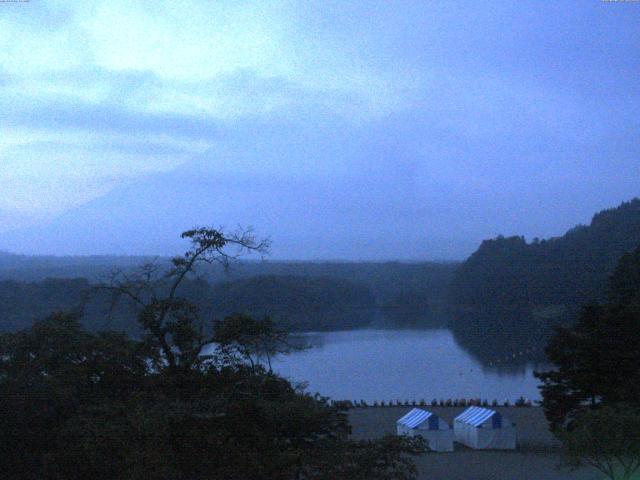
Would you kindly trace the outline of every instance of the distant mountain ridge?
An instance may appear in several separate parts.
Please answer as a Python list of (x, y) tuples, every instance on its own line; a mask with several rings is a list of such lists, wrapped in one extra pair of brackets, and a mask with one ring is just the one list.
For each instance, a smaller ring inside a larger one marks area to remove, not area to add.
[(183, 252), (186, 245), (179, 238), (180, 233), (195, 226), (225, 227), (230, 231), (239, 226), (253, 226), (257, 236), (273, 238), (272, 258), (291, 260), (416, 260), (454, 258), (467, 254), (473, 245), (461, 235), (440, 241), (447, 223), (439, 219), (439, 231), (435, 232), (434, 219), (441, 208), (419, 199), (424, 186), (416, 181), (416, 152), (409, 148), (399, 149), (392, 135), (379, 136), (363, 132), (356, 134), (316, 125), (297, 127), (288, 123), (286, 128), (260, 124), (221, 139), (210, 148), (168, 171), (157, 171), (126, 179), (105, 194), (65, 212), (47, 223), (0, 233), (0, 250), (39, 255), (115, 255), (126, 254), (172, 256)]

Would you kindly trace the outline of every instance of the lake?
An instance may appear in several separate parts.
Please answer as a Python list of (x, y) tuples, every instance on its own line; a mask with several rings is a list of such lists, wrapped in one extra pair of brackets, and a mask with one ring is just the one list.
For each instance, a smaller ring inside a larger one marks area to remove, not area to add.
[(275, 371), (295, 382), (308, 381), (308, 390), (339, 400), (365, 400), (370, 403), (374, 401), (419, 400), (424, 399), (429, 403), (432, 399), (475, 398), (512, 402), (520, 396), (535, 400), (540, 399), (537, 380), (533, 376), (533, 371), (544, 366), (529, 364), (503, 366), (499, 369), (482, 365), (479, 361), (457, 344), (451, 332), (446, 329), (428, 330), (356, 330), (302, 334), (298, 336), (310, 344), (313, 348), (279, 358), (272, 364)]

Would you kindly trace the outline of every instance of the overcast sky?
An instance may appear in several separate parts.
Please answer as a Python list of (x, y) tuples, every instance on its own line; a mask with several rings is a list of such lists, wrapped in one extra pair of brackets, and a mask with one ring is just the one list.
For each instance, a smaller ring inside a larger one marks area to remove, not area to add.
[[(340, 1), (302, 2), (258, 1), (32, 1), (0, 5), (0, 233), (48, 221), (128, 183), (158, 172), (197, 170), (226, 178), (250, 173), (278, 179), (322, 180), (308, 194), (322, 196), (323, 184), (348, 185), (361, 179), (375, 195), (365, 222), (354, 223), (364, 236), (369, 224), (383, 224), (402, 210), (411, 219), (387, 235), (406, 236), (413, 224), (430, 249), (395, 255), (400, 239), (366, 258), (462, 258), (482, 239), (501, 233), (543, 237), (560, 234), (575, 224), (588, 222), (594, 212), (640, 195), (640, 2), (566, 1)], [(250, 144), (253, 155), (243, 155)]]

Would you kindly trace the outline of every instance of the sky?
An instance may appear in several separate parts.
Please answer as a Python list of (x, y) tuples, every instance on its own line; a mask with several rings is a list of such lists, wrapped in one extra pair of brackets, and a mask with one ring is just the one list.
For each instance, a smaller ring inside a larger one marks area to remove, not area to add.
[[(219, 217), (229, 222), (260, 224), (263, 212), (254, 205), (271, 205), (272, 220), (261, 226), (274, 238), (273, 253), (277, 258), (426, 259), (460, 259), (471, 253), (482, 239), (498, 235), (557, 236), (578, 223), (588, 223), (594, 212), (640, 195), (640, 2), (572, 1), (559, 2), (519, 1), (245, 1), (31, 1), (0, 4), (0, 245), (24, 253), (168, 253), (174, 246), (159, 239), (148, 242), (125, 242), (134, 232), (114, 225), (140, 223), (141, 208), (115, 208), (118, 202), (148, 203), (171, 212), (172, 199), (179, 197), (188, 211), (193, 190), (189, 178), (225, 179), (226, 209), (194, 208), (189, 221), (216, 225)], [(73, 242), (18, 244), (12, 240), (59, 227), (88, 236), (86, 211), (98, 205), (112, 221), (110, 237), (122, 237), (122, 242)], [(56, 219), (73, 217), (84, 221), (61, 223)], [(137, 197), (123, 195), (133, 184)], [(180, 222), (168, 221), (164, 234)], [(166, 188), (172, 195), (153, 197)]]

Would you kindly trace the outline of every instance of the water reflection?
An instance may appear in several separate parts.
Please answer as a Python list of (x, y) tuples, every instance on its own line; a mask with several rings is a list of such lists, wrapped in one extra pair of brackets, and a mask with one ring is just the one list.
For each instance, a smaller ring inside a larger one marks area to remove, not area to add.
[(338, 399), (367, 400), (414, 399), (481, 398), (513, 401), (521, 395), (527, 398), (538, 399), (537, 381), (531, 373), (539, 367), (535, 364), (521, 363), (488, 366), (467, 352), (456, 341), (450, 329), (374, 329), (301, 334), (293, 337), (300, 342), (304, 342), (313, 348), (277, 359), (273, 366), (278, 372), (294, 381), (308, 381), (310, 390)]
[(515, 366), (522, 367), (534, 363), (541, 364), (546, 361), (544, 350), (553, 332), (553, 322), (536, 319), (532, 316), (531, 312), (523, 309), (502, 307), (485, 312), (470, 311), (466, 312), (459, 312), (449, 318), (449, 326), (457, 343), (481, 363), (486, 366), (500, 370), (511, 369)]

